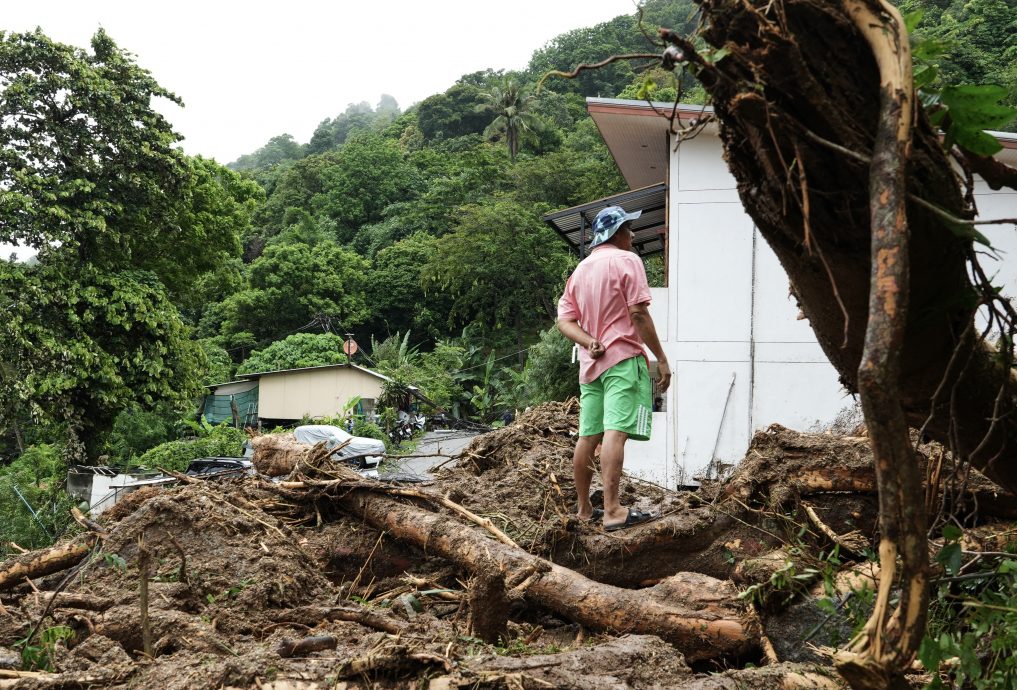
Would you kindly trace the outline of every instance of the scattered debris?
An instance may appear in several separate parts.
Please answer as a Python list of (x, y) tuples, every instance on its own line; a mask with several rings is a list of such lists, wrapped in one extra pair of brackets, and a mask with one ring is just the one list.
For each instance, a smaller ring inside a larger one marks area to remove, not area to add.
[[(281, 481), (264, 477), (283, 462), (256, 464), (263, 475), (226, 477), (210, 483), (180, 474), (177, 488), (141, 488), (50, 549), (25, 554), (0, 565), (0, 688), (84, 687), (429, 688), (839, 688), (824, 649), (845, 642), (873, 584), (873, 568), (863, 555), (872, 549), (876, 522), (874, 475), (865, 438), (796, 433), (776, 426), (757, 434), (746, 459), (724, 484), (706, 482), (697, 492), (670, 492), (631, 478), (623, 479), (623, 501), (661, 514), (661, 519), (613, 534), (575, 517), (571, 462), (577, 422), (575, 401), (537, 406), (507, 427), (476, 437), (455, 466), (412, 488), (365, 478), (323, 446), (280, 452), (293, 463)], [(970, 538), (996, 549), (994, 517), (1013, 517), (1014, 500), (977, 477), (950, 498), (980, 524)], [(923, 462), (942, 460), (932, 448), (922, 448)]]

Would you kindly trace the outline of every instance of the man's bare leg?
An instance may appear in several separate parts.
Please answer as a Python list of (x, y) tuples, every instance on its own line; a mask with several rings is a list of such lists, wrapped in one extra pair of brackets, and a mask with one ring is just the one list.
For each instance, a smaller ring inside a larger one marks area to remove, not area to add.
[(601, 441), (603, 433), (591, 436), (581, 436), (578, 440), (574, 454), (573, 463), (574, 479), (578, 496), (578, 509), (577, 514), (580, 519), (589, 520), (593, 514), (593, 509), (590, 499), (590, 489), (595, 468), (594, 454), (597, 446)]
[(605, 430), (604, 435), (600, 461), (601, 467), (601, 475), (604, 487), (604, 515), (603, 522), (604, 526), (613, 525), (625, 522), (628, 516), (628, 509), (620, 504), (619, 489), (624, 457), (624, 446), (629, 434), (614, 430)]

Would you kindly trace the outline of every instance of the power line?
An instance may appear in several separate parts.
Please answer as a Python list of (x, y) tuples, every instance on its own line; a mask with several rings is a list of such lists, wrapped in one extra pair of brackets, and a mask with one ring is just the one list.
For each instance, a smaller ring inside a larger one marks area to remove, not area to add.
[(303, 330), (318, 323), (316, 319), (298, 328), (282, 334), (266, 338), (250, 345), (243, 345), (224, 350), (228, 353), (236, 352), (240, 350), (251, 349), (251, 350), (264, 344), (276, 341), (287, 336)]
[[(525, 348), (494, 359), (493, 361), (498, 361), (515, 356), (523, 352), (528, 352), (529, 348)], [(487, 366), (486, 360), (484, 363), (470, 367), (464, 368), (450, 372), (450, 374), (460, 373)]]

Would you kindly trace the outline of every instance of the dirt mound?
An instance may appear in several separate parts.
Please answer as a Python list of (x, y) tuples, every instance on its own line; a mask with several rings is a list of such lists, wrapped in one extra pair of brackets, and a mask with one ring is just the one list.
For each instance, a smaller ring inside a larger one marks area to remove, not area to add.
[[(137, 687), (382, 688), (657, 687), (781, 687), (809, 676), (811, 667), (775, 665), (709, 677), (693, 671), (665, 635), (619, 635), (627, 620), (594, 629), (571, 622), (583, 619), (551, 605), (552, 593), (527, 594), (527, 587), (552, 566), (526, 560), (535, 555), (588, 575), (587, 598), (602, 583), (648, 588), (617, 600), (680, 602), (702, 623), (757, 631), (760, 624), (738, 599), (738, 588), (756, 587), (762, 628), (779, 636), (774, 645), (782, 659), (796, 659), (807, 635), (817, 643), (844, 629), (844, 620), (825, 622), (803, 584), (800, 594), (781, 588), (774, 573), (801, 572), (818, 564), (816, 554), (829, 551), (831, 538), (856, 530), (872, 545), (875, 508), (868, 443), (862, 438), (796, 433), (776, 426), (757, 435), (747, 457), (727, 482), (708, 485), (696, 493), (667, 491), (628, 477), (622, 482), (623, 502), (661, 513), (657, 521), (611, 535), (574, 517), (576, 499), (571, 468), (579, 412), (574, 401), (542, 405), (519, 416), (515, 423), (474, 439), (457, 467), (441, 472), (433, 484), (404, 488), (372, 482), (306, 453), (287, 480), (241, 479), (135, 492), (103, 516), (99, 544), (80, 565), (0, 592), (0, 687)], [(485, 522), (525, 549), (499, 600), (508, 618), (499, 641), (489, 645), (473, 635), (472, 620), (495, 600), (477, 595), (493, 578), (457, 564), (449, 555), (463, 529), (477, 533), (476, 563), (500, 547)], [(436, 539), (414, 542), (377, 527), (396, 512), (411, 520), (415, 512), (428, 520)], [(382, 495), (394, 511), (369, 518), (350, 509), (352, 499), (380, 505)], [(752, 653), (718, 659), (711, 670), (763, 661)], [(14, 679), (11, 666), (58, 671)], [(151, 656), (144, 654), (143, 611), (149, 619)], [(284, 653), (308, 639), (318, 651)], [(813, 507), (819, 524), (803, 516), (805, 505)], [(1007, 498), (997, 494), (995, 506), (1005, 508)], [(981, 540), (994, 544), (991, 528)]]
[[(137, 505), (136, 509), (110, 525), (110, 535), (105, 541), (103, 553), (117, 555), (126, 562), (136, 562), (141, 545), (155, 564), (151, 577), (158, 582), (186, 582), (188, 596), (229, 609), (257, 611), (295, 606), (311, 601), (321, 594), (327, 583), (321, 576), (316, 562), (301, 546), (301, 538), (282, 523), (266, 514), (245, 497), (237, 481), (224, 484), (203, 484), (189, 485), (172, 492), (162, 492)], [(124, 573), (106, 561), (97, 566), (86, 590), (96, 594), (109, 594), (122, 591)], [(260, 624), (255, 615), (246, 622), (248, 627)]]
[[(572, 475), (572, 457), (578, 433), (578, 402), (574, 399), (563, 403), (546, 403), (525, 412), (511, 425), (477, 437), (464, 451), (458, 466), (441, 472), (437, 483), (442, 491), (474, 512), (490, 519), (517, 542), (532, 553), (549, 556), (583, 552), (583, 546), (576, 541), (580, 535), (600, 532), (600, 524), (580, 521), (576, 516), (577, 497)], [(623, 503), (661, 514), (673, 511), (676, 505), (684, 505), (677, 495), (626, 475), (622, 480), (620, 490)], [(594, 476), (594, 506), (602, 506), (599, 477)], [(584, 558), (578, 556), (568, 564), (574, 568)]]

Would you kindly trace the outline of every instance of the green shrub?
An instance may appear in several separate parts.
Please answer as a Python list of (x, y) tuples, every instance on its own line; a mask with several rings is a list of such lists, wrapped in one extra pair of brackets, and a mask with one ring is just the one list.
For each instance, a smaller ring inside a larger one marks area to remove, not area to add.
[(390, 441), (388, 437), (382, 429), (378, 425), (368, 421), (361, 417), (357, 417), (354, 423), (353, 432), (353, 436), (372, 438), (383, 441), (388, 449)]
[(196, 439), (171, 441), (155, 447), (143, 454), (138, 460), (138, 464), (153, 468), (158, 467), (181, 472), (185, 471), (190, 461), (198, 458), (219, 456), (238, 457), (243, 454), (243, 444), (248, 439), (244, 432), (224, 424), (212, 428), (205, 436)]

